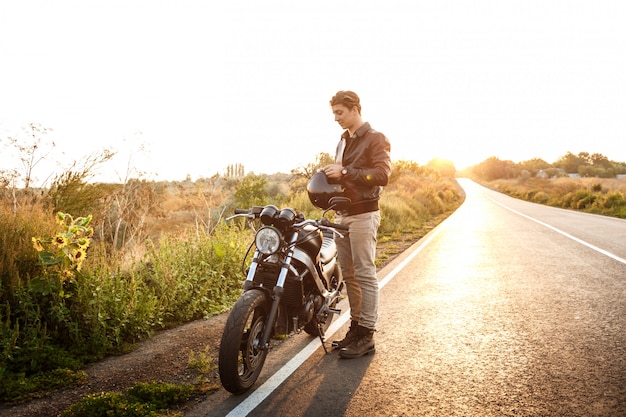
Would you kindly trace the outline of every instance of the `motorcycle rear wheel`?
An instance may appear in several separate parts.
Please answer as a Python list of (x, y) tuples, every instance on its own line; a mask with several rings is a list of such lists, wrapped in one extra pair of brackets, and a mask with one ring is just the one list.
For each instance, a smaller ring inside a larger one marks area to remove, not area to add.
[(265, 293), (259, 290), (252, 289), (244, 293), (235, 304), (227, 320), (222, 336), (219, 352), (219, 373), (221, 382), (225, 389), (234, 394), (241, 394), (247, 391), (256, 381), (263, 367), (268, 351), (267, 349), (261, 349), (259, 345), (267, 320), (269, 304)]

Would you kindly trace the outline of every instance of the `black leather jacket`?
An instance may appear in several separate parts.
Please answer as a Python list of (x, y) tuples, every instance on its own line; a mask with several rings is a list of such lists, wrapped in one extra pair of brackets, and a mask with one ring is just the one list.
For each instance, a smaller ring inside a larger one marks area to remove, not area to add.
[(341, 178), (340, 182), (345, 188), (345, 195), (351, 199), (352, 203), (345, 214), (352, 215), (378, 210), (378, 202), (383, 186), (387, 185), (391, 173), (390, 142), (383, 133), (376, 131), (367, 122), (355, 131), (355, 137), (349, 137), (348, 131), (343, 132), (342, 137), (346, 142), (341, 164), (347, 169), (347, 173)]

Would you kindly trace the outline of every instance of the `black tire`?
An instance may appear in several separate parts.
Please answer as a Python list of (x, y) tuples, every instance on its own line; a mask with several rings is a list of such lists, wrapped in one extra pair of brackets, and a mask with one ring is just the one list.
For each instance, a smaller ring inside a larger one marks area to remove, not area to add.
[(268, 351), (267, 349), (259, 349), (258, 343), (264, 331), (269, 309), (268, 299), (265, 293), (259, 290), (252, 289), (244, 293), (235, 304), (227, 320), (222, 336), (219, 352), (219, 373), (221, 382), (225, 389), (234, 394), (241, 394), (247, 391), (256, 381), (263, 367)]

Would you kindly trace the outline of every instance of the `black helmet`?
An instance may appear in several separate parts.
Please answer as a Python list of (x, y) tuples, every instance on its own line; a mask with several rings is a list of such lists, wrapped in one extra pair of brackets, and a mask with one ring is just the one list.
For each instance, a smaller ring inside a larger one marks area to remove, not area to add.
[(344, 196), (344, 189), (342, 185), (337, 183), (333, 184), (330, 183), (328, 178), (323, 171), (318, 171), (312, 176), (307, 185), (307, 190), (309, 198), (312, 204), (317, 207), (324, 210), (328, 209), (332, 206), (329, 201), (333, 197)]

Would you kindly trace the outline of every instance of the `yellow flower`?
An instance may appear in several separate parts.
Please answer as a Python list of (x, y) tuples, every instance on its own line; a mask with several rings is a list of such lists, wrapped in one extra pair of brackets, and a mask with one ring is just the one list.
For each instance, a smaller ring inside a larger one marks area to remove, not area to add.
[(54, 238), (54, 243), (59, 247), (57, 248), (62, 248), (68, 245), (68, 239), (65, 235), (61, 234), (57, 234)]
[(74, 254), (73, 259), (76, 262), (82, 262), (85, 256), (85, 252), (83, 250), (79, 249), (77, 250), (76, 250)]
[(32, 237), (32, 241), (34, 249), (38, 252), (42, 252), (44, 249), (44, 248), (40, 239), (41, 238), (38, 238)]
[(65, 219), (67, 215), (66, 214), (62, 212), (58, 212), (56, 215), (56, 219), (58, 224), (64, 226), (65, 224)]
[(84, 237), (83, 238), (79, 238), (76, 242), (78, 245), (82, 250), (86, 250), (89, 246), (90, 245), (90, 241), (88, 238), (84, 238)]

